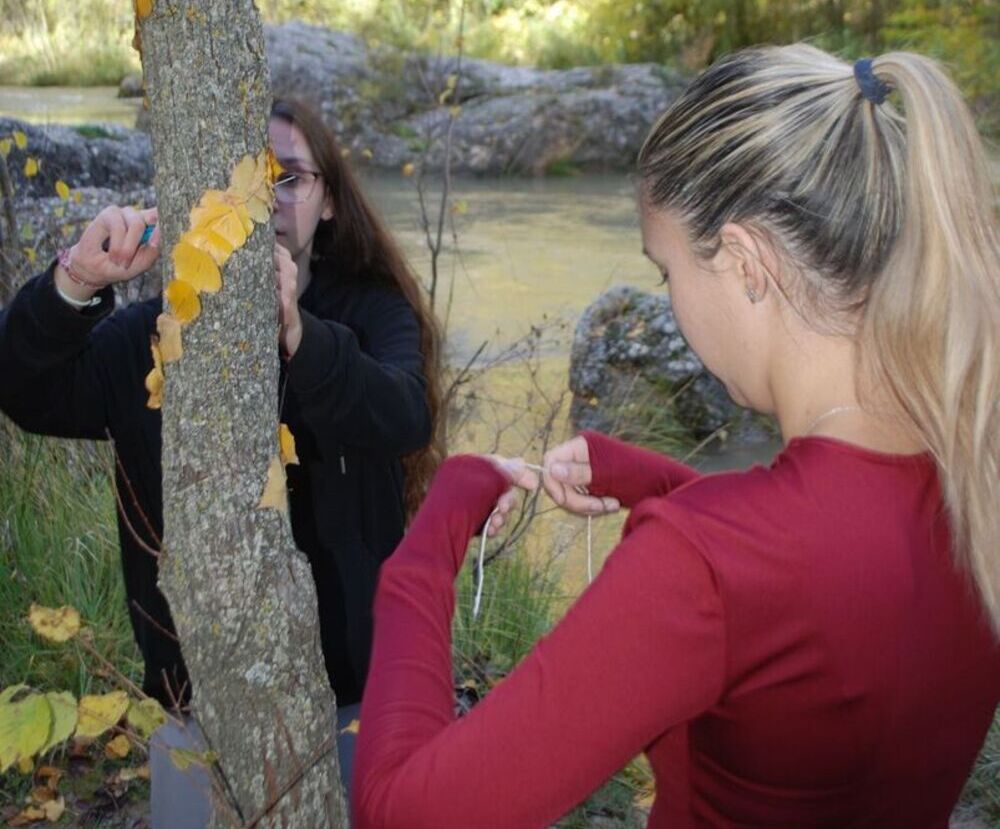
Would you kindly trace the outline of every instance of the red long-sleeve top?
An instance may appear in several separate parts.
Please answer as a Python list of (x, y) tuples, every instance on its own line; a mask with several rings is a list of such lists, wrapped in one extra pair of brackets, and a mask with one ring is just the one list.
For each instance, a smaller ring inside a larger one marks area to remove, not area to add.
[(935, 466), (929, 456), (892, 456), (817, 437), (793, 439), (769, 468), (704, 476), (659, 455), (588, 433), (594, 494), (613, 495), (632, 510), (620, 542), (591, 586), (525, 660), (466, 717), (454, 719), (450, 641), (455, 579), (469, 543), (508, 484), (488, 461), (461, 456), (445, 462), (414, 525), (382, 571), (375, 607), (375, 641), (358, 742), (353, 799), (356, 829), (432, 829), (548, 826), (641, 752), (648, 754), (658, 786), (649, 827), (944, 828), (1000, 700), (1000, 650), (968, 579), (955, 569)]

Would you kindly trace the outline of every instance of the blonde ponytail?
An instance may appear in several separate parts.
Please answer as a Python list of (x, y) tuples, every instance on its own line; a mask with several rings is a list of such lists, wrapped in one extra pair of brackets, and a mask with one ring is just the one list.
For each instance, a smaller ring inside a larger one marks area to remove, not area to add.
[[(865, 373), (896, 402), (904, 422), (935, 457), (952, 528), (956, 564), (972, 577), (996, 635), (1000, 637), (1000, 259), (996, 196), (981, 140), (957, 89), (932, 60), (908, 53), (889, 53), (864, 66), (863, 80), (878, 84), (879, 95), (863, 90), (851, 66), (809, 45), (749, 49), (723, 58), (698, 77), (653, 128), (638, 158), (646, 200), (654, 207), (675, 211), (683, 218), (701, 254), (709, 255), (717, 248), (719, 231), (726, 222), (743, 222), (765, 231), (794, 265), (800, 294), (821, 310), (816, 320), (834, 308), (858, 330)], [(883, 85), (893, 93), (882, 103)]]
[(890, 53), (874, 61), (875, 73), (898, 93), (905, 118), (906, 145), (902, 227), (884, 271), (874, 283), (864, 312), (864, 353), (884, 388), (889, 389), (937, 460), (943, 493), (948, 507), (958, 563), (972, 575), (996, 631), (1000, 635), (1000, 379), (1000, 254), (994, 189), (981, 140), (957, 89), (932, 61), (910, 53)]

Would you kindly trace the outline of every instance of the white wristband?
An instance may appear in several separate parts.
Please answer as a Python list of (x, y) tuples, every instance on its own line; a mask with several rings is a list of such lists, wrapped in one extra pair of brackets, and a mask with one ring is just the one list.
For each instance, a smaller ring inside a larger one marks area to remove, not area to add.
[(95, 295), (87, 300), (78, 300), (71, 297), (66, 294), (59, 288), (57, 284), (53, 281), (56, 292), (61, 299), (68, 304), (78, 309), (93, 307), (100, 304), (102, 300), (99, 295)]

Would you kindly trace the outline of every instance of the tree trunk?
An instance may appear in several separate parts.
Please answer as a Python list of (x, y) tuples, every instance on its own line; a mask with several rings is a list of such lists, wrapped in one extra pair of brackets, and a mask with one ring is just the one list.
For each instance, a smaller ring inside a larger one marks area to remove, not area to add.
[[(286, 514), (258, 507), (270, 460), (277, 452), (278, 354), (272, 228), (261, 224), (223, 266), (221, 292), (202, 295), (202, 315), (183, 329), (183, 358), (167, 366), (163, 403), (163, 476), (164, 532), (159, 583), (169, 602), (193, 685), (193, 710), (216, 759), (215, 826), (347, 827), (335, 746), (335, 708), (320, 652), (315, 589), (307, 560), (294, 546)], [(153, 0), (151, 15), (139, 21), (146, 88), (148, 93), (166, 281), (173, 273), (170, 250), (188, 226), (190, 209), (207, 189), (226, 189), (232, 169), (245, 154), (257, 155), (265, 146), (270, 91), (261, 21), (252, 0)]]

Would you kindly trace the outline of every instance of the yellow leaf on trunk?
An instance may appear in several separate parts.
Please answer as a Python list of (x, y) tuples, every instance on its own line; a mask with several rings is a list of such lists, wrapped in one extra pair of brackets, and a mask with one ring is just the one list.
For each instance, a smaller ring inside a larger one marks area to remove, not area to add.
[[(221, 275), (218, 264), (219, 258), (201, 246), (213, 243), (204, 241), (210, 236), (224, 245), (224, 241), (214, 234), (189, 232), (184, 234), (179, 242), (173, 248), (173, 257), (176, 279), (182, 280), (198, 292), (216, 293), (221, 287)], [(222, 262), (228, 257), (228, 253), (222, 257)]]
[[(191, 229), (196, 229), (217, 218), (228, 210), (233, 210), (239, 219), (247, 236), (253, 231), (253, 224), (246, 209), (246, 200), (243, 196), (231, 191), (208, 190), (203, 195), (198, 204), (191, 212)], [(234, 249), (240, 245), (233, 245)]]
[(64, 642), (74, 637), (80, 629), (80, 617), (78, 611), (70, 606), (63, 606), (56, 609), (33, 604), (29, 608), (29, 621), (33, 629), (42, 637), (57, 642)]
[(127, 694), (123, 691), (118, 690), (102, 695), (89, 695), (81, 698), (78, 707), (78, 721), (75, 736), (95, 738), (101, 735), (116, 725), (127, 710), (129, 703)]
[(191, 322), (201, 314), (201, 305), (196, 290), (187, 282), (176, 277), (167, 286), (164, 292), (166, 298), (170, 305), (174, 317), (183, 324)]
[(135, 13), (140, 20), (146, 18), (152, 13), (153, 5), (153, 0), (134, 0)]
[(153, 359), (153, 367), (146, 376), (144, 384), (149, 396), (146, 404), (148, 408), (156, 410), (162, 408), (162, 395), (165, 379), (162, 368), (163, 364), (160, 350), (158, 345), (155, 341), (151, 341), (151, 351)]
[(281, 462), (286, 465), (290, 463), (298, 465), (299, 461), (296, 451), (295, 438), (287, 424), (281, 423), (279, 426), (279, 447)]
[[(177, 247), (183, 244), (192, 247), (208, 256), (214, 266), (216, 273), (224, 265), (234, 251), (234, 247), (222, 237), (212, 231), (200, 229), (185, 232), (175, 249), (175, 262), (177, 254)], [(220, 275), (220, 287), (221, 285), (221, 273)]]
[(175, 362), (181, 358), (183, 354), (181, 330), (181, 325), (179, 321), (169, 314), (161, 313), (157, 318), (157, 330), (159, 338), (158, 344), (161, 358), (164, 364)]
[(272, 508), (287, 513), (287, 499), (286, 476), (280, 456), (276, 455), (272, 459), (269, 465), (264, 491), (257, 506), (258, 509)]
[(223, 193), (222, 197), (204, 198), (202, 202), (191, 211), (191, 231), (208, 230), (221, 237), (229, 244), (232, 250), (238, 249), (246, 242), (247, 234), (246, 226), (235, 205), (229, 202)]
[(231, 175), (229, 191), (244, 201), (255, 195), (259, 194), (266, 186), (267, 169), (265, 159), (261, 157), (255, 158), (250, 155), (245, 155), (233, 170)]
[(272, 186), (278, 179), (285, 170), (270, 147), (266, 149), (267, 173), (267, 177), (269, 182)]

